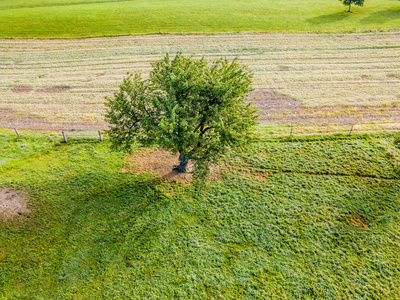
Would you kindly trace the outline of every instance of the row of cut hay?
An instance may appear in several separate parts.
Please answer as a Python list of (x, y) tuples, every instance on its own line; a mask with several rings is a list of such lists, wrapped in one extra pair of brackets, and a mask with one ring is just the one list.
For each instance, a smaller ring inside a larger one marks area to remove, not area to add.
[(174, 53), (178, 51), (198, 57), (205, 56), (209, 61), (224, 57), (232, 59), (236, 56), (254, 72), (254, 88), (273, 89), (279, 93), (300, 101), (305, 105), (313, 107), (332, 105), (357, 105), (376, 106), (395, 105), (399, 103), (400, 97), (397, 87), (400, 83), (400, 65), (398, 61), (400, 32), (377, 32), (373, 33), (341, 34), (242, 34), (182, 36), (177, 35), (162, 36), (121, 37), (108, 39), (64, 40), (3, 40), (0, 44), (0, 107), (23, 113), (29, 113), (47, 120), (72, 120), (85, 118), (89, 115), (98, 120), (102, 119), (104, 96), (110, 96), (116, 90), (127, 72), (140, 72), (146, 77), (151, 68), (151, 63), (161, 58), (166, 51)]

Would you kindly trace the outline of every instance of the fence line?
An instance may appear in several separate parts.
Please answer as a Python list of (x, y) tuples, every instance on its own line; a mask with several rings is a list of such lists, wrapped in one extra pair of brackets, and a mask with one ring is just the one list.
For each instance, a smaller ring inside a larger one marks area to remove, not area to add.
[[(260, 125), (258, 129), (259, 132), (262, 137), (274, 138), (285, 137), (296, 137), (318, 135), (330, 135), (341, 134), (345, 135), (370, 134), (376, 134), (400, 132), (400, 123), (387, 123), (385, 124), (353, 124), (346, 126), (341, 126), (335, 127), (323, 125), (286, 125), (274, 124)], [(56, 131), (52, 132), (52, 135), (56, 134), (61, 136), (65, 141), (74, 140), (97, 139), (101, 141), (103, 140), (104, 132), (103, 133), (99, 130), (64, 130), (60, 131)], [(4, 128), (10, 130), (9, 134), (12, 134), (12, 130), (19, 137), (20, 137), (33, 131), (29, 130), (25, 131), (18, 128)], [(95, 133), (88, 138), (84, 137), (85, 133), (91, 133), (89, 132)], [(385, 125), (390, 125), (385, 128), (378, 128)]]
[[(391, 133), (400, 132), (400, 124), (396, 123), (388, 123), (384, 124), (350, 124), (346, 126), (338, 126), (338, 127), (314, 125), (281, 125), (273, 124), (263, 125), (258, 128), (262, 132), (262, 136), (272, 137), (294, 137), (318, 135), (330, 135), (341, 134), (345, 135), (370, 134)], [(383, 128), (381, 128), (385, 125), (390, 125)]]

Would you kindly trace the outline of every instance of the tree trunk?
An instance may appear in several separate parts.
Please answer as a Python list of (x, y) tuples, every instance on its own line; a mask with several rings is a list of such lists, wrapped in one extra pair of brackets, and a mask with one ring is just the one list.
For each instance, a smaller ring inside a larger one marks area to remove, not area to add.
[(183, 158), (180, 162), (180, 163), (177, 167), (176, 169), (180, 172), (186, 172), (187, 166), (189, 159), (187, 158)]
[(351, 12), (351, 1), (349, 4), (349, 8), (347, 12)]
[(179, 157), (180, 163), (180, 164), (174, 168), (180, 172), (186, 172), (187, 166), (189, 160), (190, 159), (186, 157), (185, 158), (182, 150), (179, 151), (180, 155)]

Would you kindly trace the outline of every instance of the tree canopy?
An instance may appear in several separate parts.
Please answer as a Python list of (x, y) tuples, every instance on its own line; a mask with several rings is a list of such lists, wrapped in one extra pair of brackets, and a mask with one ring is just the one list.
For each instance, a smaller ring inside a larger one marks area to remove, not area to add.
[(163, 59), (152, 64), (153, 69), (150, 73), (149, 79), (143, 79), (140, 74), (130, 74), (126, 77), (113, 97), (106, 99), (107, 112), (105, 117), (111, 126), (108, 133), (111, 138), (113, 148), (130, 151), (132, 146), (136, 143), (147, 146), (157, 146), (173, 153), (179, 153), (180, 164), (176, 167), (181, 172), (185, 171), (189, 160), (195, 160), (195, 171), (208, 170), (208, 161), (217, 162), (221, 155), (229, 148), (246, 145), (253, 138), (253, 127), (257, 122), (258, 117), (252, 105), (244, 103), (251, 89), (252, 74), (247, 67), (240, 64), (236, 59), (231, 62), (225, 59), (220, 59), (210, 64), (203, 58), (198, 60), (178, 54), (171, 60), (168, 53)]
[(345, 5), (349, 7), (347, 12), (351, 12), (351, 6), (352, 4), (360, 6), (363, 6), (364, 4), (364, 0), (338, 0), (341, 2)]

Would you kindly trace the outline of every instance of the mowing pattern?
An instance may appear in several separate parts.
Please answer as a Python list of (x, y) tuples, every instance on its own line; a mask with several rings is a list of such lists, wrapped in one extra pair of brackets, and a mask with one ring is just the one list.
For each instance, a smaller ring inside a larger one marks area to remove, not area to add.
[[(151, 63), (169, 53), (182, 52), (189, 55), (204, 56), (211, 60), (222, 57), (233, 58), (239, 56), (241, 62), (249, 66), (254, 73), (254, 88), (263, 90), (255, 94), (260, 98), (256, 104), (261, 110), (265, 124), (271, 116), (274, 122), (289, 122), (295, 111), (302, 122), (310, 116), (320, 116), (320, 123), (339, 115), (333, 122), (340, 122), (340, 118), (347, 120), (357, 118), (358, 122), (372, 121), (398, 122), (400, 118), (399, 108), (400, 98), (399, 86), (400, 82), (400, 31), (386, 32), (343, 34), (286, 34), (282, 33), (260, 34), (192, 35), (162, 35), (73, 40), (0, 40), (0, 115), (4, 116), (0, 126), (12, 126), (12, 120), (28, 118), (32, 115), (39, 118), (30, 122), (49, 121), (63, 123), (103, 123), (104, 97), (112, 95), (127, 72), (141, 72), (145, 77), (151, 69)], [(14, 111), (12, 116), (9, 110)]]

